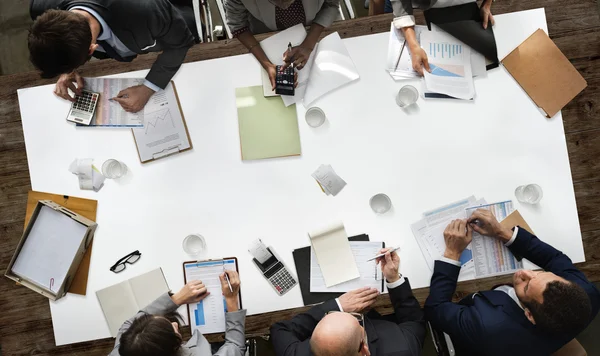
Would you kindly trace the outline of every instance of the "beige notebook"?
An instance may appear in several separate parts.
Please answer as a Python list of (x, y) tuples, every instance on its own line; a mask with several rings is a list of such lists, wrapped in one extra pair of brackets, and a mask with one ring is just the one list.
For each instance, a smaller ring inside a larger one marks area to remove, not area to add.
[(109, 327), (112, 336), (116, 337), (118, 331), (122, 324), (128, 319), (136, 315), (138, 311), (147, 306), (161, 295), (169, 291), (169, 288), (161, 268), (158, 268), (154, 270), (106, 288), (97, 291), (96, 294)]
[[(344, 223), (338, 222), (323, 228), (309, 232), (309, 236), (311, 240), (312, 250), (315, 254), (324, 280), (326, 288), (361, 277), (343, 224)], [(314, 272), (311, 268), (311, 279)]]
[(237, 108), (242, 160), (250, 160), (301, 155), (301, 150), (298, 123), (295, 104), (286, 108), (280, 97), (264, 97), (262, 85), (252, 87), (236, 88), (236, 104)]

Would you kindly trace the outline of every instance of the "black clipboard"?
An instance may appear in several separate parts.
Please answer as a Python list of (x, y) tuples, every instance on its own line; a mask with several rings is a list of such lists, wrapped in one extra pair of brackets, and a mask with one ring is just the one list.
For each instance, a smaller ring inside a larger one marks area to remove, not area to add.
[(432, 23), (439, 27), (446, 32), (464, 43), (487, 58), (492, 64), (487, 65), (485, 69), (489, 70), (498, 67), (499, 63), (495, 38), (491, 24), (488, 24), (487, 30), (482, 27), (483, 20), (480, 13), (480, 9), (476, 2), (472, 2), (465, 4), (443, 8), (434, 8), (424, 11), (425, 18), (427, 23), (429, 31)]
[[(198, 264), (212, 262), (223, 262), (229, 260), (234, 260), (236, 273), (237, 271), (239, 275), (239, 265), (237, 257), (223, 257), (225, 258), (217, 259), (202, 260), (186, 261), (182, 263), (184, 279), (184, 284), (188, 283), (186, 272), (186, 265), (194, 264)], [(238, 294), (239, 310), (243, 309), (242, 303), (241, 286)], [(186, 306), (188, 316), (188, 320), (191, 326), (191, 320), (192, 320), (190, 312), (189, 303)]]

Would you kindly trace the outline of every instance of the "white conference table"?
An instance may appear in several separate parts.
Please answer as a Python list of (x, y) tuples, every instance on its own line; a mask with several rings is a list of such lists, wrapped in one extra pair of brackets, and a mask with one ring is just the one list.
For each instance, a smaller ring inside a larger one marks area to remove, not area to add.
[[(194, 150), (144, 165), (139, 162), (131, 130), (78, 128), (64, 121), (69, 105), (52, 94), (52, 84), (18, 91), (32, 186), (34, 190), (98, 199), (97, 221), (99, 225), (94, 241), (87, 296), (71, 295), (50, 304), (57, 346), (111, 336), (94, 291), (161, 266), (171, 289), (177, 290), (183, 285), (182, 262), (189, 259), (180, 246), (186, 234), (198, 232), (207, 238), (207, 258), (238, 256), (244, 303), (249, 315), (303, 306), (298, 286), (284, 296), (277, 296), (253, 264), (246, 248), (257, 237), (273, 247), (293, 271), (292, 249), (310, 245), (306, 231), (341, 219), (349, 235), (368, 233), (372, 241), (385, 241), (388, 246), (401, 246), (401, 270), (414, 288), (429, 287), (431, 273), (409, 228), (425, 211), (470, 196), (483, 197), (489, 202), (513, 199), (524, 217), (541, 238), (565, 252), (575, 263), (585, 261), (561, 113), (547, 120), (503, 67), (488, 71), (488, 77), (475, 80), (477, 96), (475, 102), (455, 102), (419, 99), (418, 108), (408, 115), (395, 104), (395, 95), (404, 82), (394, 82), (384, 69), (388, 40), (388, 32), (343, 40), (362, 78), (316, 101), (329, 119), (322, 128), (312, 129), (304, 122), (305, 107), (297, 105), (302, 147), (302, 156), (249, 162), (241, 161), (234, 88), (261, 84), (259, 66), (250, 54), (185, 64), (174, 78), (194, 146)], [(547, 31), (544, 9), (495, 16), (495, 30), (499, 57), (502, 58), (540, 27)], [(100, 193), (79, 190), (77, 180), (67, 169), (74, 158), (94, 158), (99, 165), (108, 157), (124, 161), (131, 171), (124, 182), (107, 180)], [(348, 184), (336, 198), (323, 194), (310, 174), (321, 164), (330, 164)], [(538, 206), (519, 205), (513, 195), (516, 186), (534, 182), (542, 186), (545, 195)], [(393, 210), (378, 216), (369, 209), (369, 197), (382, 191), (391, 197)], [(141, 250), (142, 258), (118, 275), (108, 270), (118, 259), (134, 250)], [(124, 77), (144, 77), (145, 71), (120, 75)], [(411, 83), (421, 89), (418, 79)]]

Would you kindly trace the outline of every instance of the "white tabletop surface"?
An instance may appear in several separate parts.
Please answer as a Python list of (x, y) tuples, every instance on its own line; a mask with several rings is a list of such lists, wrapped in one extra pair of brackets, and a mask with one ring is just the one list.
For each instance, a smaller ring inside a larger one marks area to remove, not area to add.
[[(401, 270), (414, 288), (429, 287), (431, 273), (409, 228), (425, 211), (474, 194), (491, 202), (512, 199), (529, 224), (542, 239), (565, 252), (575, 262), (585, 261), (561, 114), (547, 120), (503, 67), (488, 71), (488, 77), (475, 80), (477, 99), (473, 102), (426, 101), (420, 98), (416, 110), (408, 115), (393, 100), (402, 83), (394, 82), (384, 70), (389, 34), (385, 33), (343, 40), (362, 78), (316, 101), (329, 118), (324, 126), (312, 130), (304, 120), (305, 107), (297, 106), (303, 156), (250, 162), (241, 161), (234, 88), (261, 85), (259, 65), (250, 54), (185, 64), (174, 78), (194, 147), (191, 151), (143, 165), (139, 162), (131, 130), (78, 128), (64, 121), (70, 104), (53, 96), (51, 85), (18, 91), (31, 179), (33, 190), (98, 199), (97, 227), (86, 296), (71, 295), (50, 304), (57, 346), (111, 336), (94, 291), (161, 266), (171, 289), (178, 290), (183, 284), (182, 262), (188, 260), (180, 245), (186, 234), (196, 232), (206, 236), (209, 258), (237, 256), (240, 264), (244, 307), (252, 314), (303, 306), (298, 286), (283, 297), (277, 296), (252, 263), (247, 248), (252, 239), (263, 238), (294, 271), (292, 249), (309, 245), (307, 230), (341, 219), (350, 235), (368, 233), (372, 241), (385, 241), (388, 246), (401, 246)], [(101, 192), (81, 191), (68, 166), (74, 158), (94, 158), (100, 166), (104, 159), (115, 158), (127, 163), (131, 174), (122, 182), (108, 180)], [(544, 9), (495, 16), (495, 31), (500, 59), (540, 27), (547, 31)], [(348, 184), (337, 197), (325, 196), (310, 175), (321, 164), (330, 164)], [(538, 183), (545, 193), (538, 206), (522, 206), (515, 201), (514, 188), (526, 183)], [(369, 197), (382, 191), (392, 199), (393, 210), (379, 217), (369, 209)], [(118, 259), (134, 250), (142, 251), (142, 258), (118, 275), (108, 270)], [(145, 71), (121, 75), (125, 77), (144, 77)], [(408, 81), (420, 89), (420, 81)]]

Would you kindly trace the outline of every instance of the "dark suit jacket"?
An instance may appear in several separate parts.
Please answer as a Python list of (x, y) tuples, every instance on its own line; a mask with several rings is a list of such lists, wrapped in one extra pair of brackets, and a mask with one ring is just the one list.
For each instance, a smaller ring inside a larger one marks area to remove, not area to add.
[[(436, 260), (430, 288), (430, 294), (425, 303), (425, 315), (434, 328), (449, 334), (459, 355), (484, 355), (488, 356), (503, 355), (542, 355), (546, 356), (557, 350), (583, 330), (574, 330), (570, 333), (558, 337), (547, 334), (528, 321), (522, 309), (503, 291), (488, 291), (476, 293), (463, 299), (459, 304), (452, 303), (451, 299), (455, 290), (460, 267)], [(600, 305), (600, 293), (573, 264), (567, 256), (523, 229), (519, 227), (517, 238), (509, 248), (515, 255), (520, 255), (546, 270), (551, 272), (581, 286), (587, 292), (592, 304), (592, 314), (590, 322), (598, 312)]]
[[(383, 320), (365, 317), (365, 324), (371, 355), (376, 356), (407, 356), (420, 355), (425, 335), (424, 316), (418, 302), (413, 295), (408, 279), (401, 285), (388, 291), (395, 313), (392, 321)], [(289, 320), (276, 323), (271, 327), (271, 337), (277, 356), (306, 356), (311, 355), (309, 340), (315, 327), (328, 311), (339, 310), (337, 303), (333, 299), (315, 306), (305, 313), (300, 314)]]
[[(31, 0), (30, 7), (30, 15), (34, 20), (44, 12), (50, 9), (67, 10), (75, 6), (86, 6), (97, 12), (106, 22), (116, 36), (127, 48), (138, 54), (162, 51), (153, 65), (146, 79), (164, 89), (180, 67), (188, 50), (194, 44), (194, 38), (182, 16), (168, 0)], [(97, 55), (104, 58), (107, 56)]]

